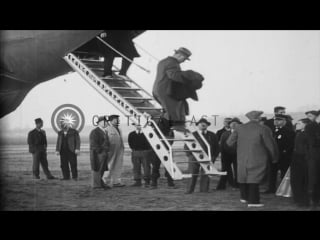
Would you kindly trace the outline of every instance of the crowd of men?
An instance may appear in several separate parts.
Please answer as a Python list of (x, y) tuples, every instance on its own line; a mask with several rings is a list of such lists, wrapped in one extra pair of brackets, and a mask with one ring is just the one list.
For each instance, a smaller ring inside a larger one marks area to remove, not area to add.
[[(320, 111), (308, 111), (305, 118), (298, 120), (297, 125), (293, 126), (291, 117), (286, 115), (285, 107), (274, 107), (274, 117), (269, 119), (262, 117), (263, 111), (250, 111), (245, 116), (250, 120), (244, 124), (237, 118), (224, 118), (224, 127), (216, 133), (208, 130), (210, 122), (203, 118), (196, 123), (198, 129), (192, 133), (208, 155), (208, 150), (200, 134), (210, 146), (212, 164), (221, 153), (221, 171), (227, 172), (226, 176), (221, 176), (215, 189), (220, 191), (226, 189), (227, 185), (240, 190), (240, 201), (250, 207), (261, 207), (259, 186), (266, 181), (267, 188), (264, 194), (275, 194), (278, 186), (278, 174), (280, 170), (280, 180), (284, 177), (291, 166), (291, 183), (294, 201), (300, 206), (319, 207), (320, 193)], [(180, 64), (190, 59), (191, 51), (182, 46), (170, 56), (160, 61), (158, 65), (156, 78), (153, 88), (154, 98), (160, 103), (164, 110), (164, 115), (158, 125), (166, 137), (180, 137), (190, 131), (186, 128), (186, 117), (189, 113), (187, 98), (198, 100), (196, 91), (202, 87), (203, 75), (191, 70), (181, 71)], [(119, 125), (119, 115), (112, 115), (107, 117), (98, 117), (97, 126), (90, 134), (90, 159), (94, 189), (106, 189), (125, 186), (121, 179), (124, 151), (123, 137)], [(133, 176), (134, 183), (132, 187), (141, 187), (143, 182), (146, 188), (157, 188), (161, 162), (155, 153), (142, 132), (141, 126), (137, 125), (135, 130), (128, 135), (128, 142), (132, 152)], [(64, 125), (58, 135), (56, 154), (60, 155), (63, 180), (70, 179), (70, 166), (73, 179), (77, 180), (77, 156), (80, 150), (80, 140), (77, 131)], [(39, 179), (39, 165), (41, 165), (48, 179), (56, 179), (49, 171), (46, 156), (46, 148), (47, 144), (45, 133), (42, 129), (43, 123), (41, 119), (36, 119), (36, 128), (29, 133), (28, 140), (30, 151), (33, 155), (33, 173), (35, 179)], [(188, 181), (185, 194), (190, 194), (194, 192), (198, 176), (200, 175), (200, 192), (209, 192), (210, 178), (206, 175), (192, 154), (188, 154), (189, 164), (188, 168), (192, 176)], [(115, 54), (105, 53), (105, 78), (111, 74), (110, 70)], [(130, 65), (128, 61), (124, 59), (121, 74), (125, 75)], [(174, 181), (166, 171), (168, 187), (175, 187)], [(129, 60), (139, 55), (135, 54), (131, 54)], [(128, 45), (132, 52), (133, 44)], [(107, 38), (105, 34), (101, 37)]]

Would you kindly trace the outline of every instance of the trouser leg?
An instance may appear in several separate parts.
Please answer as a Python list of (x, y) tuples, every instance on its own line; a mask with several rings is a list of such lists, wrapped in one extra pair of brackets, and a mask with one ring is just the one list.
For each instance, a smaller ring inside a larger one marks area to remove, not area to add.
[(39, 167), (40, 169), (40, 153), (38, 152), (36, 152), (32, 154), (33, 158), (33, 166), (32, 164), (33, 172), (33, 176), (35, 177), (39, 177), (40, 173)]
[(147, 184), (148, 182), (149, 184), (151, 177), (151, 165), (150, 167), (151, 163), (150, 158), (151, 151), (143, 151), (142, 161), (143, 171), (143, 178)]
[[(127, 72), (130, 66), (131, 66), (131, 62), (130, 62), (126, 59), (122, 58), (122, 62), (121, 69), (119, 73), (121, 75), (125, 75), (126, 77), (127, 73)], [(132, 61), (133, 59), (132, 57), (132, 59), (130, 58)]]
[(269, 173), (269, 177), (268, 182), (269, 180), (269, 186), (268, 190), (272, 192), (276, 192), (277, 177), (278, 171), (278, 164), (276, 163), (271, 163), (270, 166)]
[(188, 179), (186, 192), (189, 193), (190, 193), (194, 192), (198, 176), (196, 175), (199, 174), (199, 164), (194, 162), (196, 161), (193, 156), (188, 156), (189, 161), (188, 166), (188, 172), (192, 174), (192, 177), (189, 179)]
[(77, 160), (77, 155), (74, 153), (70, 153), (70, 157), (69, 159), (71, 170), (73, 180), (74, 179), (78, 178)]
[(132, 154), (132, 158), (133, 170), (134, 180), (137, 181), (141, 181), (141, 169), (142, 159), (140, 151), (133, 151)]
[(52, 177), (50, 170), (49, 172), (47, 157), (47, 153), (48, 152), (44, 151), (42, 153), (41, 151), (40, 157), (41, 155), (40, 159), (40, 163), (44, 173), (48, 179), (49, 178)]
[[(222, 175), (222, 177), (221, 175), (218, 183), (217, 188), (218, 189), (225, 189), (226, 187), (227, 179), (227, 175)], [(226, 171), (227, 167), (226, 161), (226, 157), (225, 156), (221, 156), (221, 170), (222, 172)]]
[(233, 168), (233, 174), (234, 172), (233, 177), (234, 187), (238, 187), (239, 186), (237, 178), (237, 159), (235, 156), (235, 159), (234, 157), (232, 162)]
[(115, 56), (113, 55), (115, 54), (107, 54), (105, 55), (104, 56), (104, 64), (103, 62), (104, 68), (104, 75), (112, 75), (112, 68)]
[(157, 181), (160, 176), (160, 168), (161, 162), (158, 157), (153, 151), (150, 155), (151, 155), (150, 160), (151, 160), (152, 168), (151, 181), (152, 179), (152, 185), (157, 185)]
[(248, 184), (248, 204), (259, 204), (260, 202), (260, 201), (259, 184), (253, 183), (255, 184), (252, 183)]
[(209, 186), (210, 180), (208, 175), (205, 175), (205, 173), (203, 169), (201, 167), (200, 172), (200, 192), (208, 192), (209, 190)]
[(240, 199), (248, 201), (248, 184), (244, 183), (239, 183), (240, 195)]
[(64, 179), (69, 179), (70, 177), (69, 158), (68, 160), (69, 157), (67, 152), (61, 152), (60, 154), (61, 166), (62, 174)]

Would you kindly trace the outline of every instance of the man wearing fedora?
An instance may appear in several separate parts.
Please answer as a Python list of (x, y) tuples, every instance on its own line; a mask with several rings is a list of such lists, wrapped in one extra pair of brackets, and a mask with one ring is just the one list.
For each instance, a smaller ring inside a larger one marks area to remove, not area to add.
[(75, 129), (71, 128), (69, 124), (61, 122), (61, 127), (62, 129), (58, 132), (58, 136), (56, 146), (56, 154), (61, 156), (60, 157), (61, 167), (63, 178), (60, 180), (69, 180), (70, 178), (70, 169), (71, 167), (72, 178), (73, 180), (77, 180), (78, 176), (77, 163), (77, 156), (80, 152), (80, 139), (79, 132)]
[(268, 161), (276, 162), (278, 159), (278, 153), (276, 144), (271, 131), (268, 127), (264, 126), (259, 123), (263, 111), (251, 111), (246, 114), (246, 116), (250, 121), (237, 127), (233, 132), (227, 141), (228, 146), (237, 146), (237, 155), (238, 171), (237, 176), (240, 189), (240, 202), (246, 203), (248, 207), (260, 207), (264, 206), (260, 201), (259, 185), (263, 179), (266, 173)]
[(48, 167), (47, 154), (47, 141), (46, 134), (44, 130), (42, 130), (43, 124), (43, 120), (40, 118), (36, 118), (38, 119), (35, 119), (36, 128), (28, 133), (28, 137), (27, 141), (29, 146), (29, 152), (32, 154), (33, 158), (33, 178), (36, 179), (40, 179), (40, 172), (39, 168), (41, 163), (41, 165), (42, 169), (48, 180), (55, 179), (55, 178), (51, 173)]
[(109, 160), (108, 164), (110, 173), (106, 180), (112, 187), (123, 187), (126, 186), (122, 183), (121, 178), (123, 164), (124, 156), (124, 144), (121, 130), (119, 129), (120, 119), (119, 121), (120, 116), (118, 115), (111, 115), (107, 118), (109, 123), (106, 129), (110, 143)]
[[(197, 139), (201, 146), (205, 151), (208, 155), (208, 150), (206, 145), (202, 139), (201, 135), (204, 137), (210, 146), (210, 151), (212, 159), (211, 160), (213, 164), (219, 154), (219, 148), (218, 139), (215, 133), (212, 132), (206, 129), (212, 124), (205, 118), (201, 118), (196, 124), (199, 129), (193, 133), (194, 137)], [(191, 179), (188, 181), (186, 193), (188, 194), (193, 193), (195, 188), (198, 176), (200, 170), (200, 192), (209, 192), (209, 176), (205, 175), (203, 170), (197, 162), (192, 153), (187, 153), (189, 160), (188, 170), (192, 175)]]
[(217, 131), (216, 135), (217, 135), (219, 142), (221, 139), (221, 137), (223, 133), (227, 131), (229, 132), (231, 131), (230, 126), (230, 121), (233, 119), (229, 117), (225, 117), (227, 118), (224, 118), (223, 123), (223, 128), (221, 128), (221, 129)]
[(265, 125), (269, 127), (273, 132), (275, 128), (274, 121), (274, 119), (276, 115), (285, 115), (287, 116), (286, 127), (291, 129), (293, 130), (294, 128), (292, 122), (292, 117), (290, 115), (286, 115), (286, 108), (282, 106), (278, 106), (274, 107), (274, 117), (266, 120), (265, 123)]
[(105, 171), (108, 171), (108, 154), (110, 147), (110, 143), (106, 129), (106, 119), (104, 116), (100, 116), (97, 121), (98, 126), (93, 130), (91, 131), (90, 136), (90, 159), (91, 167), (93, 178), (93, 189), (108, 189), (109, 187), (105, 185), (102, 179)]
[[(173, 97), (171, 93), (172, 82), (184, 83), (183, 75), (183, 71), (181, 69), (180, 64), (190, 59), (191, 53), (187, 48), (182, 47), (177, 50), (175, 50), (175, 54), (164, 59), (160, 61), (157, 67), (157, 72), (156, 79), (154, 83), (152, 92), (154, 97), (161, 105), (165, 109), (163, 120), (169, 122), (169, 124), (165, 124), (165, 126), (174, 126), (177, 130), (181, 131), (185, 131), (185, 118), (187, 114), (188, 108), (187, 104), (186, 99), (178, 100)], [(169, 132), (168, 129), (162, 129), (163, 132)]]

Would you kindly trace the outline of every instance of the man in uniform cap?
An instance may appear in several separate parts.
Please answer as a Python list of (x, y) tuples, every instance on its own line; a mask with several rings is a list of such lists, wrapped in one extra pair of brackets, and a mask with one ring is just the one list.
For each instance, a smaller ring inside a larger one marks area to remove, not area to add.
[(28, 133), (28, 138), (29, 152), (32, 153), (33, 159), (33, 175), (34, 179), (40, 179), (40, 172), (39, 167), (41, 163), (41, 165), (43, 170), (48, 180), (55, 179), (55, 178), (51, 173), (48, 167), (47, 154), (47, 141), (46, 134), (44, 130), (42, 130), (43, 124), (43, 120), (40, 118), (36, 118), (38, 119), (35, 119), (36, 128)]
[[(210, 146), (210, 151), (212, 159), (210, 160), (214, 163), (216, 159), (219, 154), (219, 146), (218, 139), (215, 133), (214, 133), (206, 129), (212, 124), (206, 119), (202, 118), (195, 124), (198, 126), (198, 130), (192, 133), (196, 139), (197, 139), (201, 146), (205, 151), (208, 155), (208, 150), (206, 145), (201, 138), (200, 133), (204, 137)], [(188, 167), (189, 171), (193, 176), (189, 180), (187, 185), (187, 189), (186, 193), (189, 194), (194, 192), (195, 187), (197, 180), (198, 175), (200, 169), (200, 192), (209, 192), (209, 184), (210, 180), (208, 176), (203, 174), (204, 172), (200, 165), (191, 153), (187, 153), (189, 160), (189, 165)]]
[[(285, 115), (286, 113), (286, 108), (282, 106), (278, 106), (274, 107), (274, 116), (277, 115)], [(275, 127), (274, 122), (274, 117), (265, 121), (265, 125), (269, 127), (273, 132)], [(290, 128), (290, 129), (294, 130), (293, 123), (292, 125), (292, 120), (291, 116), (287, 115), (288, 116), (286, 120), (286, 127)]]
[(240, 202), (248, 204), (248, 207), (260, 207), (264, 206), (260, 202), (259, 184), (260, 184), (266, 172), (269, 156), (273, 162), (277, 161), (277, 148), (270, 129), (260, 124), (259, 121), (263, 111), (252, 111), (246, 114), (250, 121), (244, 124), (239, 125), (233, 132), (227, 141), (228, 146), (237, 146), (237, 153), (238, 171), (237, 176), (240, 189)]
[(106, 131), (106, 120), (105, 116), (100, 116), (97, 121), (98, 126), (93, 130), (91, 131), (90, 136), (90, 157), (91, 169), (93, 173), (93, 189), (108, 189), (110, 186), (105, 185), (102, 179), (103, 175), (104, 175), (105, 171), (108, 171), (108, 154), (110, 147), (110, 143), (108, 135)]
[(124, 150), (124, 146), (121, 129), (120, 131), (119, 126), (120, 121), (119, 119), (120, 115), (110, 115), (108, 118), (109, 123), (110, 123), (106, 128), (107, 133), (110, 141), (109, 162), (109, 168), (110, 172), (108, 177), (107, 177), (106, 181), (109, 182), (112, 187), (121, 187), (126, 186), (122, 183), (121, 178), (123, 164)]
[(281, 180), (284, 177), (291, 163), (292, 155), (294, 147), (294, 143), (295, 133), (291, 128), (286, 126), (286, 123), (288, 119), (288, 116), (283, 114), (276, 114), (274, 118), (274, 126), (273, 135), (278, 147), (279, 153), (279, 163), (270, 164), (269, 175), (268, 181), (269, 183), (268, 189), (264, 193), (276, 193), (278, 171), (280, 170), (281, 174)]
[(169, 129), (161, 129), (164, 133), (168, 133), (171, 126), (174, 126), (175, 130), (184, 131), (185, 129), (185, 118), (188, 113), (188, 105), (186, 99), (178, 100), (171, 96), (171, 92), (172, 82), (184, 83), (183, 75), (183, 71), (181, 69), (180, 64), (187, 60), (190, 60), (191, 52), (187, 49), (182, 47), (177, 50), (175, 50), (175, 54), (164, 59), (160, 61), (157, 68), (157, 72), (156, 79), (153, 86), (153, 96), (160, 104), (165, 110), (164, 115), (163, 121), (168, 123), (163, 125), (169, 128)]

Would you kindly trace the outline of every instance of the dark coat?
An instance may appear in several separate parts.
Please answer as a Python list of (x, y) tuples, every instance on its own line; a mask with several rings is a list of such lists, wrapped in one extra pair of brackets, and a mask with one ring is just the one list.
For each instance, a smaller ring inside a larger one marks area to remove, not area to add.
[(188, 103), (184, 100), (178, 100), (168, 95), (170, 91), (172, 81), (182, 83), (183, 85), (184, 81), (182, 71), (179, 63), (176, 58), (171, 57), (167, 57), (159, 62), (157, 69), (156, 79), (153, 88), (153, 95), (157, 101), (161, 104), (165, 111), (164, 116), (166, 119), (176, 121), (185, 121), (185, 117), (188, 113)]
[(279, 152), (279, 162), (280, 166), (283, 162), (283, 164), (290, 163), (294, 147), (295, 134), (294, 131), (285, 126), (281, 128), (278, 128), (280, 129), (275, 128), (273, 134), (277, 144)]
[[(77, 130), (70, 128), (67, 133), (66, 138), (67, 136), (68, 147), (70, 151), (74, 153), (76, 149), (77, 150), (80, 150), (80, 143), (81, 145), (79, 133)], [(56, 146), (56, 151), (61, 152), (62, 143), (62, 139), (64, 134), (64, 132), (62, 129), (60, 132), (59, 130)]]
[(177, 100), (184, 100), (190, 98), (196, 101), (198, 101), (198, 97), (196, 91), (202, 87), (202, 81), (204, 80), (203, 76), (199, 73), (195, 72), (191, 70), (186, 70), (188, 71), (182, 71), (182, 77), (184, 81), (183, 83), (172, 81), (171, 82), (171, 86), (168, 87), (168, 95), (172, 97)]
[(218, 138), (219, 142), (220, 142), (222, 134), (227, 131), (224, 126), (222, 129), (218, 130), (216, 134)]
[[(108, 154), (110, 147), (110, 142), (107, 133), (102, 130), (98, 127), (91, 131), (90, 136), (90, 158), (91, 168), (93, 171), (97, 171), (102, 168), (101, 167), (101, 163), (103, 165), (103, 169), (107, 170), (107, 160)], [(101, 155), (105, 156), (105, 159), (100, 159), (102, 158), (97, 155)]]
[(41, 151), (46, 150), (47, 146), (47, 140), (45, 131), (43, 130), (38, 131), (36, 128), (28, 133), (28, 140), (27, 140), (29, 147), (29, 151), (30, 153), (34, 153), (38, 151)]
[(312, 189), (312, 187), (317, 185), (320, 186), (320, 124), (314, 122), (308, 125), (307, 125), (305, 129), (305, 133), (307, 134), (308, 148), (308, 164), (309, 184), (310, 188)]
[(237, 177), (239, 183), (260, 183), (266, 175), (268, 159), (272, 159), (272, 162), (276, 162), (278, 160), (278, 156), (277, 147), (271, 131), (268, 127), (262, 125), (255, 121), (249, 121), (249, 122), (238, 126), (232, 133), (226, 143), (230, 146), (236, 145), (237, 151)]
[(219, 144), (220, 142), (221, 155), (223, 155), (229, 157), (236, 157), (237, 152), (236, 151), (236, 146), (229, 146), (227, 143), (227, 141), (231, 134), (231, 130), (229, 131), (225, 130), (221, 136), (220, 140)]
[[(208, 130), (204, 136), (210, 146), (210, 151), (212, 159), (210, 160), (214, 163), (220, 152), (220, 150), (217, 136), (216, 135), (216, 134)], [(208, 155), (208, 150), (206, 145), (201, 138), (198, 131), (194, 131), (196, 132), (193, 132), (194, 137), (196, 138), (201, 146)]]

